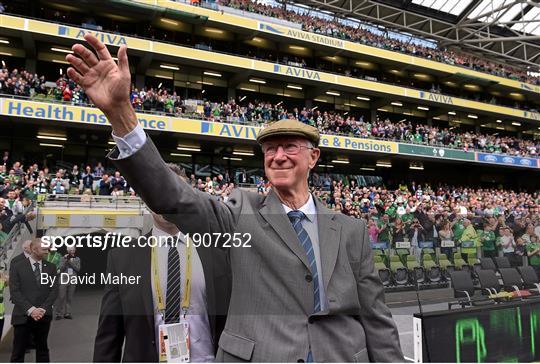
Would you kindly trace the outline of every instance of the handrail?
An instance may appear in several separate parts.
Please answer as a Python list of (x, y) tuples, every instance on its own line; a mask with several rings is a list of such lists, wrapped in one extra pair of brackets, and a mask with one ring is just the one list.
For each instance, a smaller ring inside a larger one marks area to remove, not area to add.
[[(7, 258), (7, 252), (11, 249), (13, 244), (16, 237), (19, 236), (24, 226), (26, 226), (27, 222), (17, 222), (11, 229), (3, 244), (0, 247), (0, 266), (7, 267), (7, 264), (3, 264)], [(22, 214), (25, 215), (29, 212), (35, 207), (34, 202), (23, 210)], [(28, 231), (32, 233), (31, 229)]]
[[(388, 141), (412, 145), (418, 145), (422, 146), (443, 148), (458, 151), (465, 151), (464, 149), (442, 144), (433, 144), (422, 142), (417, 142), (413, 141), (372, 136), (367, 137), (342, 133), (325, 133), (325, 135), (331, 135), (363, 139), (377, 140), (382, 141)], [(88, 107), (97, 108), (92, 104), (86, 104), (82, 103), (74, 104), (64, 102), (49, 98), (29, 97), (17, 95), (3, 94), (0, 93), (0, 97), (19, 99), (41, 102), (46, 102), (63, 105)], [(135, 112), (144, 114), (186, 118), (196, 120), (201, 120), (208, 121), (199, 115), (187, 114), (172, 114), (164, 112), (141, 110), (135, 110)], [(529, 158), (539, 158), (535, 156), (526, 156), (518, 154), (499, 153), (486, 151), (486, 150), (470, 148), (469, 151), (474, 153), (474, 151), (496, 155)], [(221, 120), (219, 121), (212, 121), (218, 123), (228, 123), (259, 127), (265, 124), (261, 123), (250, 121)]]
[(71, 194), (46, 194), (44, 199), (39, 202), (38, 206), (41, 208), (107, 208), (113, 208), (117, 210), (122, 209), (135, 209), (142, 211), (144, 207), (143, 201), (138, 196), (117, 196), (109, 195), (105, 196), (99, 195), (93, 195), (81, 194), (77, 195)]
[[(157, 40), (136, 35), (122, 33), (110, 30), (102, 30), (106, 33), (113, 33), (116, 35), (125, 36), (155, 42), (167, 44), (193, 49), (198, 49), (197, 47), (163, 40)], [(279, 60), (275, 61), (267, 59), (255, 57), (249, 57), (245, 55), (238, 54), (212, 49), (211, 53), (216, 53), (248, 59), (253, 59), (271, 63), (276, 63), (281, 65), (290, 66), (290, 65)], [(324, 70), (313, 68), (303, 67), (303, 69), (318, 72), (323, 72), (329, 74), (342, 76), (360, 80), (370, 80), (368, 79), (359, 77), (355, 77), (351, 75), (346, 75), (343, 73), (339, 73), (328, 70)], [(405, 86), (382, 81), (378, 79), (372, 82), (399, 87), (412, 90), (427, 92), (431, 92), (430, 90), (426, 89), (417, 88), (409, 85), (405, 87)], [(24, 18), (32, 19), (40, 21), (49, 21), (55, 24), (61, 24), (74, 27), (79, 27), (88, 29), (81, 25), (58, 22), (52, 20), (35, 18), (24, 16)], [(516, 108), (513, 106), (494, 104), (497, 106), (503, 107), (515, 110), (524, 111), (530, 111), (527, 109)], [(465, 99), (459, 96), (450, 94), (441, 94), (439, 95), (458, 98), (470, 101), (476, 101), (470, 99)], [(477, 102), (487, 105), (493, 105), (488, 102), (478, 101)], [(21, 17), (17, 14), (6, 14), (9, 15)], [(478, 110), (472, 108), (470, 110)]]

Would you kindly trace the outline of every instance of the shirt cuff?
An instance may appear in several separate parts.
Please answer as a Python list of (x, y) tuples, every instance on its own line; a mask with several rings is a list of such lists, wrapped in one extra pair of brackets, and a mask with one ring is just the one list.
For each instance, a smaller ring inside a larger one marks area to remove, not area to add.
[(29, 310), (28, 308), (27, 315), (30, 316), (35, 309), (38, 309), (34, 306), (32, 306)]
[(119, 154), (117, 159), (123, 159), (128, 157), (134, 154), (143, 146), (146, 141), (146, 135), (143, 128), (138, 124), (135, 128), (123, 137), (119, 137), (112, 133), (113, 140), (115, 141), (117, 145), (119, 150)]

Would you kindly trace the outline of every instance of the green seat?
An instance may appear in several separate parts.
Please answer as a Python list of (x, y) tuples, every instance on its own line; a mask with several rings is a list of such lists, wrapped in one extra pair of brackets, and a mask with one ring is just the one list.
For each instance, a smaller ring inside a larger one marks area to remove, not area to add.
[(414, 268), (419, 267), (421, 266), (419, 262), (416, 260), (416, 256), (412, 255), (408, 255), (406, 261), (406, 266), (408, 269), (412, 271)]
[(394, 273), (396, 273), (398, 269), (406, 269), (402, 262), (401, 261), (399, 256), (395, 255), (390, 258), (390, 270)]
[(375, 270), (388, 269), (381, 256), (374, 256), (374, 262)]
[(422, 248), (422, 253), (425, 254), (435, 254), (435, 250), (432, 248), (424, 248), (423, 250)]
[(439, 266), (444, 269), (448, 269), (446, 268), (453, 265), (448, 259), (446, 255), (447, 254), (440, 254), (438, 258), (439, 262)]
[(437, 267), (438, 266), (431, 255), (429, 254), (424, 254), (423, 257), (423, 265), (427, 272), (428, 271), (433, 267)]
[(398, 248), (394, 250), (399, 257), (401, 262), (405, 265), (407, 260), (407, 257), (410, 253), (409, 249), (406, 249)]
[(461, 268), (465, 265), (468, 265), (468, 263), (462, 258), (461, 253), (454, 253), (454, 266), (459, 269), (463, 269)]
[(469, 253), (467, 256), (467, 260), (468, 264), (472, 266), (476, 264), (479, 264), (479, 261), (476, 255), (477, 254)]

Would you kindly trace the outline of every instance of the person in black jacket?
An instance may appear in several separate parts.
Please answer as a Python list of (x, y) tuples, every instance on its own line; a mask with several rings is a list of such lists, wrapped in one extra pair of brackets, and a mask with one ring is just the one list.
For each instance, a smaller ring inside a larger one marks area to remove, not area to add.
[(9, 233), (14, 225), (21, 222), (26, 222), (31, 220), (35, 218), (35, 215), (32, 211), (26, 214), (22, 214), (14, 215), (12, 211), (7, 207), (5, 198), (0, 198), (0, 228), (4, 233)]
[[(121, 273), (127, 276), (141, 276), (140, 284), (124, 285), (107, 285), (102, 301), (101, 309), (95, 342), (93, 362), (159, 362), (159, 354), (158, 327), (163, 318), (157, 311), (156, 302), (156, 280), (153, 274), (152, 247), (118, 248), (109, 251), (107, 265), (107, 274), (117, 275)], [(230, 299), (231, 281), (230, 265), (227, 252), (219, 249), (200, 247), (193, 248), (193, 275), (191, 279), (191, 302), (187, 314), (191, 339), (190, 348), (192, 362), (212, 362), (218, 348), (219, 339), (224, 328)], [(175, 225), (165, 220), (161, 215), (153, 214), (154, 226), (150, 233), (143, 237), (146, 242), (150, 236), (175, 236), (177, 229)], [(156, 247), (158, 265), (167, 272), (167, 246)], [(172, 164), (168, 167), (187, 181), (184, 170)], [(179, 254), (183, 253), (186, 242), (179, 243)], [(162, 285), (162, 291), (166, 297), (166, 286)], [(168, 279), (162, 279), (160, 283), (165, 284)], [(159, 249), (165, 250), (164, 254), (159, 253)]]
[[(37, 362), (50, 362), (47, 340), (53, 311), (52, 306), (58, 294), (58, 287), (56, 277), (57, 273), (54, 265), (45, 260), (49, 249), (42, 246), (40, 238), (34, 238), (31, 244), (31, 256), (27, 259), (20, 259), (10, 266), (10, 282), (9, 286), (11, 299), (14, 304), (11, 322), (14, 327), (13, 347), (10, 362), (23, 362), (29, 338), (33, 337), (35, 342)], [(46, 277), (46, 281), (42, 280)]]

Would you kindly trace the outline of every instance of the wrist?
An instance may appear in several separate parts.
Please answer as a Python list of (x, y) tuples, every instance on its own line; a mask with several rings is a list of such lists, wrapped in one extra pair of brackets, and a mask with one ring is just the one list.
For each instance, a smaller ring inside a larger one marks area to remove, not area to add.
[(118, 106), (111, 110), (104, 111), (104, 113), (112, 127), (114, 134), (119, 137), (123, 137), (130, 132), (136, 127), (138, 123), (136, 115), (130, 103), (128, 102)]

